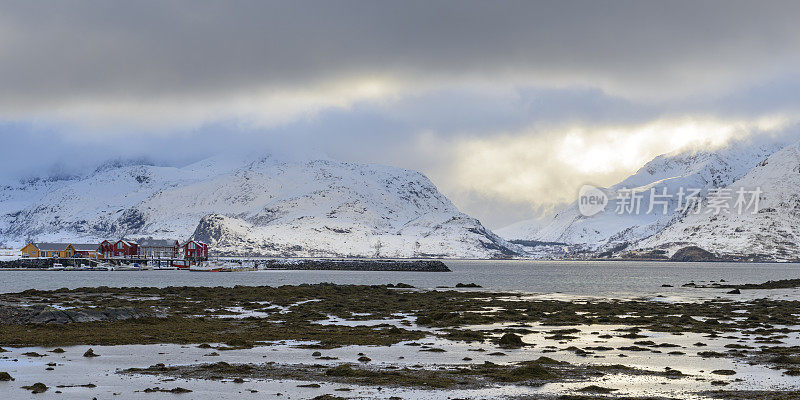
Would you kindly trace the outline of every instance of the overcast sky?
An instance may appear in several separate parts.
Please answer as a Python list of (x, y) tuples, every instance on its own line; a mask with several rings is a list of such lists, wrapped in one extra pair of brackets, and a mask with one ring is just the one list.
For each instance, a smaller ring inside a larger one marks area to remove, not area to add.
[(111, 157), (145, 157), (161, 163), (183, 164), (218, 152), (244, 149), (306, 157), (322, 155), (345, 161), (381, 163), (423, 171), (463, 210), (495, 229), (574, 199), (581, 184), (613, 185), (658, 154), (697, 144), (721, 145), (732, 137), (796, 131), (800, 117), (800, 2), (726, 1), (338, 1), (69, 1), (0, 1), (0, 138), (3, 144), (0, 179), (13, 179), (32, 174), (79, 171)]

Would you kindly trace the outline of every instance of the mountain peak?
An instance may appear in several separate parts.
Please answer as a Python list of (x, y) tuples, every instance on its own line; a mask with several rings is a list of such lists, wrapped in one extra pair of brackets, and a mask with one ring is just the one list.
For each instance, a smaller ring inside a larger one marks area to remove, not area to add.
[(148, 158), (144, 157), (140, 157), (138, 158), (117, 158), (108, 160), (102, 163), (95, 168), (94, 173), (106, 172), (110, 170), (117, 169), (129, 166), (154, 166), (158, 164)]

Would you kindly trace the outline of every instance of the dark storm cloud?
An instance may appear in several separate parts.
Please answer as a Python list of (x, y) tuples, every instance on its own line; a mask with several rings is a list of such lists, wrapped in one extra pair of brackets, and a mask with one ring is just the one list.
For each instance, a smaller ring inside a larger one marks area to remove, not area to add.
[[(254, 151), (304, 155), (324, 153), (341, 160), (389, 164), (424, 171), (456, 204), (496, 228), (562, 198), (549, 194), (575, 191), (569, 186), (598, 177), (556, 157), (576, 142), (613, 153), (612, 160), (622, 161), (617, 147), (631, 143), (635, 163), (673, 148), (673, 127), (688, 127), (693, 118), (726, 136), (734, 125), (759, 133), (764, 119), (790, 119), (775, 129), (795, 129), (800, 109), (800, 23), (800, 2), (712, 1), (341, 1), (220, 1), (174, 0), (33, 2), (0, 0), (0, 139), (5, 149), (35, 149), (35, 157), (28, 151), (6, 151), (0, 161), (0, 181), (41, 174), (66, 175), (88, 170), (109, 158), (147, 158), (158, 164), (181, 165), (218, 152)], [(469, 168), (477, 152), (491, 160), (482, 165), (483, 181)], [(606, 179), (611, 183), (639, 167), (620, 164)], [(520, 179), (505, 187), (499, 187), (511, 175)], [(717, 133), (700, 129), (697, 136), (712, 137)], [(620, 146), (608, 146), (609, 134)]]
[(66, 1), (50, 2), (0, 1), (0, 112), (38, 110), (69, 103), (113, 98), (146, 101), (154, 96), (165, 96), (178, 101), (263, 88), (302, 87), (311, 83), (376, 74), (400, 78), (405, 83), (472, 77), (489, 80), (524, 79), (587, 83), (625, 92), (665, 92), (734, 83), (743, 75), (759, 76), (796, 59), (800, 28), (795, 20), (800, 11), (799, 2), (707, 1), (544, 1), (296, 1), (276, 2), (254, 1), (217, 2), (197, 1)]

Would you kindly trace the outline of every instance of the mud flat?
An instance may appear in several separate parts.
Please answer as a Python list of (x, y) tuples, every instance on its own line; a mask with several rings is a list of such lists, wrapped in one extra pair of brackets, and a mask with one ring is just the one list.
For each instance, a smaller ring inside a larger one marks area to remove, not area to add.
[(355, 385), (372, 385), (435, 389), (473, 389), (501, 385), (520, 385), (539, 386), (553, 382), (592, 379), (609, 374), (646, 375), (680, 377), (681, 372), (657, 371), (648, 371), (616, 365), (600, 368), (588, 368), (545, 357), (541, 357), (535, 360), (503, 365), (488, 361), (482, 364), (442, 367), (434, 369), (403, 367), (368, 366), (363, 363), (344, 363), (333, 365), (309, 364), (231, 364), (224, 362), (183, 366), (154, 365), (147, 368), (132, 368), (118, 372), (122, 374), (142, 374), (191, 379), (219, 380), (226, 379), (289, 379), (314, 382), (325, 382)]
[[(192, 398), (235, 398), (256, 393), (262, 397), (323, 398), (469, 398), (602, 399), (607, 398), (796, 399), (800, 373), (800, 301), (757, 299), (742, 301), (719, 299), (682, 302), (653, 299), (545, 299), (527, 294), (463, 290), (420, 290), (398, 282), (391, 285), (343, 285), (323, 284), (269, 287), (81, 288), (1, 294), (0, 303), (8, 318), (0, 318), (0, 370), (15, 380), (0, 381), (0, 393), (23, 396), (37, 382), (70, 398), (147, 395), (172, 396), (190, 390)], [(43, 313), (66, 313), (71, 318), (38, 318)]]

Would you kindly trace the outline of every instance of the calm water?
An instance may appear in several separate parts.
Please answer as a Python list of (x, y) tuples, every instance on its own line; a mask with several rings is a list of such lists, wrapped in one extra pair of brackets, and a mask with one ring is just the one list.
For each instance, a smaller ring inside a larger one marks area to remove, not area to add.
[[(770, 280), (800, 278), (800, 264), (688, 263), (648, 262), (564, 262), (542, 261), (445, 261), (453, 272), (443, 273), (326, 271), (269, 271), (226, 273), (212, 273), (177, 271), (105, 272), (57, 271), (0, 271), (0, 292), (16, 292), (28, 289), (52, 289), (102, 285), (116, 287), (147, 286), (163, 287), (170, 286), (208, 286), (267, 285), (272, 286), (327, 282), (342, 284), (382, 284), (403, 282), (421, 288), (433, 288), (439, 286), (453, 286), (457, 283), (476, 283), (490, 290), (505, 290), (535, 293), (558, 293), (583, 296), (643, 296), (655, 294), (683, 294), (689, 291), (696, 293), (698, 289), (684, 289), (679, 286), (690, 281), (718, 281), (722, 279), (732, 283), (758, 283)], [(661, 284), (674, 284), (675, 288), (662, 289)]]

